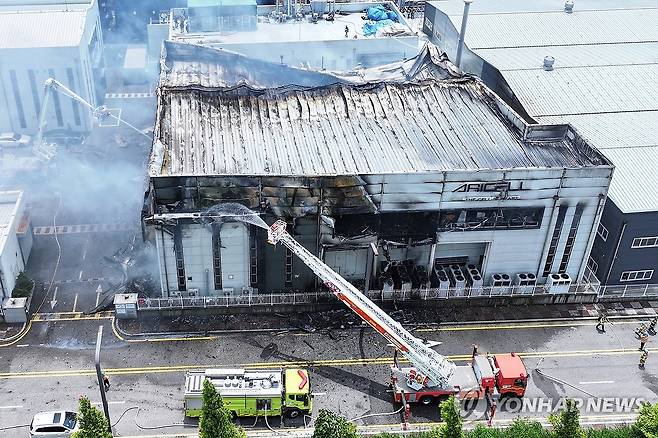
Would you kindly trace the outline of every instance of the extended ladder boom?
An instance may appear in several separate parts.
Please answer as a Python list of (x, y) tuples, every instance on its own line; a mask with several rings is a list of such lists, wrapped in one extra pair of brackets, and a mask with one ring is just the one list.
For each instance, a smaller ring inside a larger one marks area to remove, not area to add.
[(286, 223), (280, 220), (271, 226), (268, 232), (268, 240), (271, 244), (282, 243), (300, 258), (324, 283), (337, 297), (367, 323), (394, 345), (411, 363), (416, 369), (426, 377), (423, 382), (423, 386), (439, 386), (443, 388), (452, 388), (449, 382), (455, 367), (453, 362), (430, 348), (410, 333), (351, 284), (295, 240), (285, 231)]

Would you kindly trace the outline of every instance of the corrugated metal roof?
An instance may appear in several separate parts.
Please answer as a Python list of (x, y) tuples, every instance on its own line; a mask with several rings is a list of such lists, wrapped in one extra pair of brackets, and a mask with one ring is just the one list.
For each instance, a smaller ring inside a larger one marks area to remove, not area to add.
[(648, 64), (646, 65), (625, 65), (594, 67), (579, 67), (549, 71), (539, 70), (519, 70), (502, 72), (505, 78), (532, 118), (553, 115), (578, 114), (588, 113), (658, 110), (658, 64)]
[(77, 9), (68, 11), (54, 10), (7, 12), (0, 12), (0, 48), (27, 48), (50, 47), (66, 47), (79, 46), (84, 30), (87, 11)]
[[(647, 111), (645, 112), (611, 113), (603, 114), (587, 114), (564, 116), (541, 117), (540, 122), (550, 124), (571, 123), (593, 146), (603, 150), (615, 148), (627, 148), (658, 147), (658, 111)], [(623, 125), (623, 129), (618, 128)]]
[[(476, 51), (482, 48), (522, 47), (558, 45), (599, 44), (629, 42), (658, 41), (658, 8), (627, 9), (583, 11), (576, 8), (572, 15), (561, 12), (542, 12), (475, 14), (469, 15), (466, 42), (469, 48)], [(461, 16), (450, 17), (458, 30), (461, 23)]]
[[(514, 12), (532, 12), (563, 11), (565, 1), (547, 0), (479, 0), (472, 3), (470, 7), (471, 13), (488, 13), (503, 12), (507, 13)], [(576, 11), (591, 10), (615, 10), (626, 7), (640, 8), (656, 6), (655, 0), (609, 0), (578, 0), (574, 8)], [(439, 0), (430, 2), (431, 3), (449, 15), (457, 15), (461, 16), (464, 6), (463, 0)]]
[(608, 149), (603, 152), (616, 166), (609, 191), (609, 195), (620, 210), (627, 213), (653, 211), (657, 210), (658, 196), (658, 173), (657, 169), (658, 157), (658, 147), (649, 147), (645, 148), (628, 148)]
[(462, 169), (505, 169), (522, 167), (576, 167), (596, 165), (569, 142), (524, 142), (491, 106), (491, 102), (480, 92), (476, 83), (452, 84), (433, 82), (412, 85), (384, 84), (362, 87), (338, 85), (313, 89), (249, 94), (245, 89), (234, 93), (187, 91), (166, 92), (163, 98), (164, 113), (160, 125), (160, 137), (168, 154), (161, 175), (339, 175), (417, 172)]
[(554, 46), (546, 46), (515, 48), (491, 49), (478, 49), (477, 54), (502, 71), (525, 69), (542, 69), (543, 60), (545, 56), (552, 56), (555, 60), (554, 69), (574, 67), (644, 64), (658, 63), (658, 42), (643, 42), (639, 43), (631, 43), (596, 45)]
[[(608, 197), (624, 212), (658, 211), (658, 172), (656, 168), (658, 149), (658, 12), (655, 1), (631, 0), (621, 2), (614, 0), (577, 0), (572, 15), (561, 11), (563, 4), (548, 0), (508, 0), (486, 1), (474, 2), (469, 18), (466, 42), (473, 51), (498, 68), (529, 115), (543, 123), (570, 123), (593, 145), (602, 149), (616, 167)], [(463, 2), (455, 0), (432, 3), (448, 14), (456, 28), (460, 27)], [(548, 72), (540, 68), (545, 55), (555, 57), (555, 70)]]

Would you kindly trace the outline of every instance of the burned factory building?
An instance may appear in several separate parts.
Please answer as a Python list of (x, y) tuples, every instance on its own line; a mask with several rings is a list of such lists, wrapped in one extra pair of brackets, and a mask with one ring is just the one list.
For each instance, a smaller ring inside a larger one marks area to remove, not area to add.
[(267, 230), (251, 223), (284, 219), (292, 236), (359, 288), (374, 290), (450, 287), (455, 296), (463, 289), (510, 284), (574, 284), (582, 282), (614, 167), (568, 125), (528, 125), (476, 77), (458, 75), (434, 47), (426, 47), (415, 59), (360, 71), (358, 75), (315, 72), (249, 58), (223, 50), (166, 41), (162, 61), (154, 144), (149, 167), (150, 181), (143, 214), (146, 237), (157, 247), (163, 296), (218, 295), (288, 291), (311, 291), (321, 287), (312, 272), (283, 247), (267, 245)]

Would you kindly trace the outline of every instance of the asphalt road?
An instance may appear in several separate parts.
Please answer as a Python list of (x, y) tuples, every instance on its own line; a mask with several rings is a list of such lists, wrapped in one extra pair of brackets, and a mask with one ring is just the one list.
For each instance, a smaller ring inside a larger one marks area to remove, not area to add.
[[(12, 345), (0, 348), (0, 390), (4, 395), (0, 404), (0, 427), (28, 424), (34, 411), (60, 409), (75, 409), (77, 397), (85, 393), (95, 402), (99, 401), (93, 368), (94, 343), (99, 324), (104, 326), (103, 365), (112, 382), (109, 398), (111, 415), (118, 437), (185, 432), (182, 404), (184, 373), (188, 368), (224, 367), (275, 368), (283, 366), (303, 366), (311, 368), (313, 391), (323, 394), (316, 397), (314, 411), (326, 407), (351, 418), (377, 413), (386, 414), (400, 409), (390, 401), (388, 368), (392, 354), (385, 341), (367, 327), (333, 332), (331, 338), (319, 333), (249, 334), (129, 342), (116, 336), (110, 318), (33, 322), (27, 335)], [(652, 352), (645, 370), (638, 369), (638, 346), (633, 334), (638, 320), (617, 321), (605, 334), (596, 333), (593, 321), (480, 325), (448, 327), (421, 332), (419, 336), (442, 342), (438, 350), (464, 365), (473, 343), (478, 343), (481, 352), (517, 352), (522, 355), (531, 377), (524, 407), (500, 401), (496, 421), (505, 422), (517, 417), (545, 418), (564, 396), (583, 399), (583, 416), (586, 421), (600, 423), (628, 420), (633, 415), (617, 403), (634, 403), (639, 399), (657, 402), (658, 349)], [(423, 423), (439, 420), (436, 406), (414, 406), (412, 421)], [(382, 415), (363, 419), (366, 424), (400, 423), (400, 415)], [(480, 404), (468, 418), (474, 420), (481, 418), (484, 407)], [(245, 419), (245, 425), (251, 425), (254, 419)], [(259, 420), (257, 427), (265, 427)]]

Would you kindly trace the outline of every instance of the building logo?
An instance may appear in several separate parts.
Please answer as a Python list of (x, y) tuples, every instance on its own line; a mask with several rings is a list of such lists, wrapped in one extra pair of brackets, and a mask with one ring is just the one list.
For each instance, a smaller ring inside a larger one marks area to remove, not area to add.
[[(523, 188), (523, 181), (517, 181), (513, 183), (510, 181), (494, 181), (492, 182), (468, 182), (462, 184), (453, 190), (453, 193), (476, 193), (476, 196), (467, 196), (462, 199), (465, 201), (486, 201), (509, 200), (518, 200), (522, 198), (518, 195), (511, 195), (510, 192), (528, 190)], [(485, 195), (485, 193), (496, 193), (496, 195)]]
[(453, 192), (506, 192), (527, 190), (523, 188), (523, 181), (519, 181), (514, 184), (510, 181), (496, 181), (492, 182), (471, 182), (465, 183), (454, 189)]

